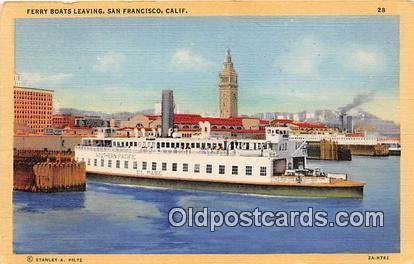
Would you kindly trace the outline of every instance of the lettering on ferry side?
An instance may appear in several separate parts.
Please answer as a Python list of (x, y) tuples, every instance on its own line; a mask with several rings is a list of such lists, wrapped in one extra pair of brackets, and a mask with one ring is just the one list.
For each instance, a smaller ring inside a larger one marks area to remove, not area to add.
[(117, 154), (113, 153), (97, 152), (96, 151), (95, 156), (99, 158), (117, 159), (123, 159), (127, 160), (131, 159), (135, 159), (136, 155), (134, 154), (125, 154), (119, 153)]
[(104, 158), (115, 159), (117, 158), (117, 155), (113, 153), (95, 152), (97, 153), (95, 153), (96, 157), (100, 158)]
[(137, 176), (160, 176), (162, 175), (161, 171), (157, 171), (141, 170), (137, 170), (136, 172)]

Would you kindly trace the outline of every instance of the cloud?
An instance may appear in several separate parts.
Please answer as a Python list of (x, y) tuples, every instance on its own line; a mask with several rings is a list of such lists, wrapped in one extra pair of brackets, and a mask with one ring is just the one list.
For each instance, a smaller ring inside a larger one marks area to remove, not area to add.
[(352, 72), (363, 73), (379, 73), (383, 71), (386, 65), (385, 61), (384, 52), (382, 52), (376, 47), (364, 45), (351, 44), (345, 45), (347, 47), (342, 50), (337, 52), (338, 56), (338, 61), (348, 70)]
[(379, 72), (383, 70), (384, 66), (384, 58), (382, 54), (373, 48), (363, 47), (355, 47), (347, 51), (346, 58), (344, 62), (346, 67), (355, 71), (361, 72)]
[(276, 65), (282, 73), (297, 75), (309, 75), (318, 73), (318, 68), (322, 60), (323, 45), (319, 40), (312, 36), (307, 36), (300, 40), (299, 40), (291, 45), (287, 53), (279, 59), (276, 63)]
[(122, 53), (111, 51), (97, 57), (96, 64), (94, 67), (97, 70), (103, 72), (111, 72), (118, 73), (122, 71), (126, 56)]
[(203, 69), (210, 66), (211, 62), (199, 55), (192, 52), (192, 51), (185, 49), (181, 49), (176, 51), (173, 55), (171, 59), (170, 64), (172, 67), (177, 68), (188, 70), (189, 69)]
[(20, 75), (20, 79), (23, 86), (30, 86), (43, 85), (49, 83), (57, 84), (69, 79), (73, 77), (73, 74), (65, 73), (46, 74), (35, 72), (23, 72), (18, 75)]
[(374, 52), (367, 51), (363, 50), (356, 50), (353, 55), (353, 56), (358, 62), (359, 63), (366, 66), (374, 66), (378, 64), (378, 61), (379, 59), (376, 53)]

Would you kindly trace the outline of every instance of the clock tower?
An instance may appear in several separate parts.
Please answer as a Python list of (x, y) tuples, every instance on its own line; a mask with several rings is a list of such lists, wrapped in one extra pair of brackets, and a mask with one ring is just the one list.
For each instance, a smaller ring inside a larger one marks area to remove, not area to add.
[(232, 63), (230, 49), (228, 49), (225, 58), (223, 65), (223, 68), (219, 75), (220, 80), (219, 81), (219, 97), (220, 117), (222, 118), (237, 117), (238, 113), (238, 87), (237, 74)]

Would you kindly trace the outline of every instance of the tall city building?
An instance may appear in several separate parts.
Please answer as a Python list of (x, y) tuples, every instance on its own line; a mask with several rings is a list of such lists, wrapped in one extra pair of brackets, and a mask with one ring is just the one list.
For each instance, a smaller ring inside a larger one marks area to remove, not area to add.
[(49, 90), (32, 88), (14, 86), (14, 120), (15, 124), (20, 125), (24, 125), (35, 130), (36, 133), (43, 133), (44, 128), (51, 127), (52, 119), (53, 90)]
[(223, 118), (236, 117), (238, 114), (238, 87), (237, 74), (234, 68), (231, 57), (230, 49), (228, 49), (225, 58), (222, 70), (219, 75), (220, 80), (219, 81), (219, 99), (220, 117)]

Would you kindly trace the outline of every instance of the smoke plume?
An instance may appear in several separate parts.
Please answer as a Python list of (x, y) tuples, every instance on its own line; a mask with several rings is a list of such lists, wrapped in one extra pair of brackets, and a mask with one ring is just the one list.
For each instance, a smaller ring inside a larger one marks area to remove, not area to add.
[(359, 94), (354, 97), (353, 101), (345, 106), (339, 108), (339, 110), (342, 112), (340, 113), (345, 113), (356, 107), (357, 107), (372, 100), (374, 96), (375, 93), (373, 92), (368, 92), (370, 93)]

